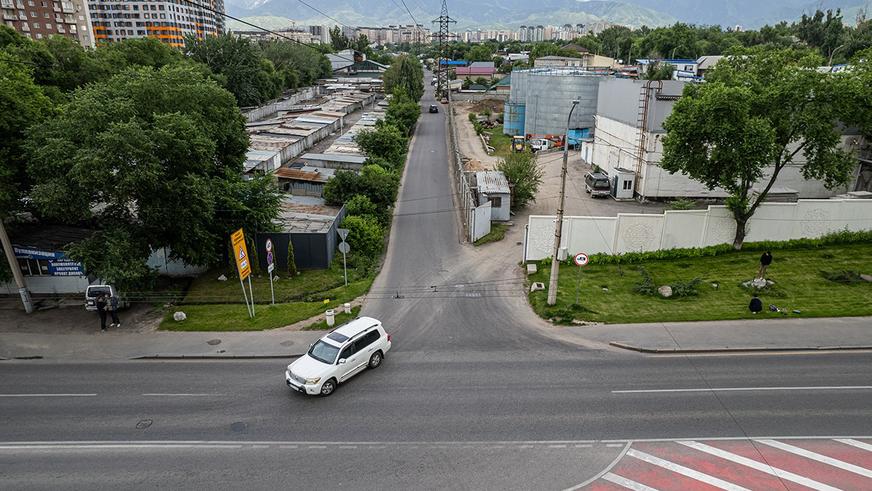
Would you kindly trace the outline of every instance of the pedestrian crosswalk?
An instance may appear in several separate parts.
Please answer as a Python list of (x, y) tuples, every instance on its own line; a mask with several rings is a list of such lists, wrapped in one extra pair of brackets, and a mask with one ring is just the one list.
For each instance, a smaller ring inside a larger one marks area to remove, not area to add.
[(594, 491), (632, 490), (637, 491), (712, 490), (744, 491), (749, 490), (809, 490), (828, 491), (845, 490), (872, 491), (872, 438), (760, 438), (762, 439), (649, 441), (629, 443), (620, 458), (598, 478), (583, 488)]

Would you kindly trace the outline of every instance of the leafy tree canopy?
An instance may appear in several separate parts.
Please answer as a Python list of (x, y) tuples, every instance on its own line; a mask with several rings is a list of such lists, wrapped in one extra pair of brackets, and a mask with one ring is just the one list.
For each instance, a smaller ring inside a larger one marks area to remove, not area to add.
[(423, 69), (419, 61), (413, 57), (406, 55), (400, 55), (395, 58), (390, 66), (383, 75), (385, 90), (392, 93), (397, 88), (401, 88), (414, 101), (419, 101), (423, 95), (424, 90), (423, 81)]
[(159, 69), (147, 68), (130, 69), (102, 83), (90, 85), (75, 92), (69, 103), (60, 106), (56, 117), (38, 125), (26, 143), (29, 171), (35, 183), (30, 194), (37, 211), (45, 217), (69, 222), (90, 221), (100, 231), (90, 239), (71, 247), (70, 256), (83, 263), (89, 272), (113, 282), (132, 282), (147, 273), (142, 266), (151, 251), (167, 246), (174, 257), (191, 264), (212, 264), (218, 259), (229, 232), (241, 226), (249, 230), (269, 229), (278, 209), (278, 189), (266, 178), (245, 182), (240, 176), (248, 139), (241, 116), (231, 94), (192, 67), (175, 65)]

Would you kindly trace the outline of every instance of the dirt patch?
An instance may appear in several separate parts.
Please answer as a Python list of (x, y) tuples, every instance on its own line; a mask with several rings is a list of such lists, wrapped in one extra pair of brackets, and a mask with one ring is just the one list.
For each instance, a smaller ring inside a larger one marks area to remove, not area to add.
[(471, 107), (471, 111), (478, 113), (485, 112), (486, 109), (493, 113), (502, 113), (504, 109), (505, 101), (498, 99), (484, 99), (475, 103)]
[(474, 129), (467, 116), (472, 112), (473, 104), (466, 102), (459, 102), (451, 104), (454, 108), (459, 150), (464, 157), (468, 158), (470, 162), (476, 162), (476, 168), (465, 167), (468, 170), (490, 170), (495, 169), (500, 159), (488, 154), (485, 150), (480, 137), (476, 134)]

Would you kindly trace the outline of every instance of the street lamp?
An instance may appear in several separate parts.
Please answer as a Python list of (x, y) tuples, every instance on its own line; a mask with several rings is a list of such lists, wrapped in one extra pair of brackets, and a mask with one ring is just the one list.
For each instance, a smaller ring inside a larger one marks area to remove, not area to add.
[(555, 305), (556, 301), (559, 269), (559, 263), (558, 256), (562, 232), (562, 225), (564, 212), (566, 179), (568, 160), (568, 132), (572, 114), (580, 101), (574, 99), (567, 119), (566, 130), (564, 136), (564, 146), (561, 179), (561, 188), (557, 213), (557, 220), (555, 230), (555, 238), (552, 256), (552, 260), (547, 301), (547, 305)]
[(828, 66), (832, 67), (833, 60), (834, 56), (838, 51), (846, 46), (846, 44), (842, 44), (834, 49), (830, 54)]

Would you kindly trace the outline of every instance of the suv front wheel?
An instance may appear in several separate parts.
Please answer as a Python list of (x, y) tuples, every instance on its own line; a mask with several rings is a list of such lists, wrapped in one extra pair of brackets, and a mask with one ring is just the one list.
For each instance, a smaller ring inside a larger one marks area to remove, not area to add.
[(336, 385), (336, 381), (331, 378), (323, 383), (320, 390), (320, 395), (325, 397), (331, 395), (335, 391)]
[(371, 355), (368, 365), (370, 369), (374, 369), (378, 367), (381, 363), (383, 358), (381, 351), (377, 351)]

